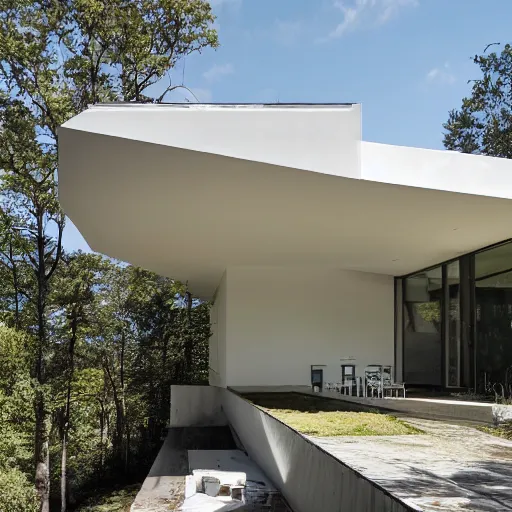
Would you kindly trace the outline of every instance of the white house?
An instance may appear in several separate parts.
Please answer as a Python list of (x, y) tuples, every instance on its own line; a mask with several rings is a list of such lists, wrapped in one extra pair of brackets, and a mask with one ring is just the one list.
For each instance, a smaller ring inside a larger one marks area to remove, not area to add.
[(309, 385), (312, 365), (322, 365), (324, 382), (339, 381), (341, 360), (352, 359), (358, 374), (370, 363), (394, 365), (396, 378), (410, 385), (444, 387), (481, 386), (484, 382), (501, 380), (512, 359), (512, 245), (503, 242), (512, 237), (512, 162), (505, 159), (363, 142), (359, 104), (320, 105), (154, 105), (118, 104), (94, 106), (62, 125), (59, 135), (59, 187), (62, 206), (94, 250), (188, 283), (194, 295), (213, 301), (210, 352), (210, 383), (223, 387)]

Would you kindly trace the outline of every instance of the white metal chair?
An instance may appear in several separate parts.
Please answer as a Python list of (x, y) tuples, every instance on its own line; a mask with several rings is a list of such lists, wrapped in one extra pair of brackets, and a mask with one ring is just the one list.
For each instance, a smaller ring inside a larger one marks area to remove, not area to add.
[(405, 399), (405, 384), (401, 383), (395, 383), (393, 377), (392, 365), (378, 365), (374, 364), (367, 367), (366, 366), (364, 380), (364, 397), (368, 396), (368, 391), (370, 391), (372, 399), (377, 394), (377, 398), (385, 398), (388, 391), (392, 398), (394, 392), (398, 398), (400, 391), (403, 392), (403, 396)]

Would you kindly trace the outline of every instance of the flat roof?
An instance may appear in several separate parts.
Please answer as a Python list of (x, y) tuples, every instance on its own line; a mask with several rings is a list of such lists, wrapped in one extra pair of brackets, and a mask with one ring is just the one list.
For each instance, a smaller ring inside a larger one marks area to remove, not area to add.
[(192, 291), (200, 297), (211, 298), (227, 266), (267, 266), (294, 265), (348, 269), (400, 276), (512, 237), (512, 160), (362, 142), (360, 105), (249, 105), (96, 105), (62, 125), (59, 134), (59, 197), (66, 213), (82, 233), (92, 249), (182, 281), (188, 281)]
[(305, 102), (291, 103), (202, 103), (198, 103), (192, 102), (188, 103), (180, 102), (149, 103), (145, 102), (101, 102), (93, 104), (88, 107), (90, 109), (98, 107), (140, 107), (163, 108), (167, 107), (184, 108), (208, 108), (210, 107), (217, 108), (285, 108), (310, 107), (319, 109), (336, 107), (343, 108), (350, 107), (358, 103), (309, 103)]

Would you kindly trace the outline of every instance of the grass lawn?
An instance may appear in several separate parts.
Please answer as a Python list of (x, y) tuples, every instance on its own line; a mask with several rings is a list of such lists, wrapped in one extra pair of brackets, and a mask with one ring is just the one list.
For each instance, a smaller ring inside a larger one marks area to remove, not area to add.
[(262, 394), (247, 394), (246, 398), (280, 420), (301, 433), (308, 435), (321, 437), (338, 436), (370, 436), (418, 434), (422, 432), (414, 427), (392, 416), (375, 411), (365, 412), (358, 410), (354, 410), (354, 406), (343, 402), (294, 393), (266, 393)]
[(131, 485), (121, 489), (106, 491), (108, 490), (102, 491), (100, 490), (96, 496), (85, 504), (76, 509), (76, 512), (129, 512), (136, 495), (140, 488), (140, 484), (135, 485)]
[(508, 440), (512, 440), (512, 423), (507, 423), (502, 425), (494, 427), (494, 426), (489, 427), (483, 426), (478, 427), (479, 430), (497, 437), (503, 438)]

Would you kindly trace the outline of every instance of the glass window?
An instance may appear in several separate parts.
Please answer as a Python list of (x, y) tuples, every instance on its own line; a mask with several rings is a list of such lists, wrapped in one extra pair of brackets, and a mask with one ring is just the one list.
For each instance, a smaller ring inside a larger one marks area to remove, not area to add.
[(475, 278), (478, 280), (483, 277), (500, 273), (512, 271), (512, 243), (508, 243), (476, 254), (475, 259)]
[(442, 279), (442, 266), (434, 269), (416, 274), (406, 279), (405, 284), (404, 310), (403, 314), (404, 320), (404, 381), (410, 384), (427, 385), (442, 385), (441, 373), (442, 311), (443, 298)]
[(510, 368), (512, 364), (512, 244), (508, 243), (480, 253), (475, 255), (475, 288), (476, 322), (476, 381), (477, 389), (481, 392), (491, 392), (494, 385), (504, 384), (510, 380)]

